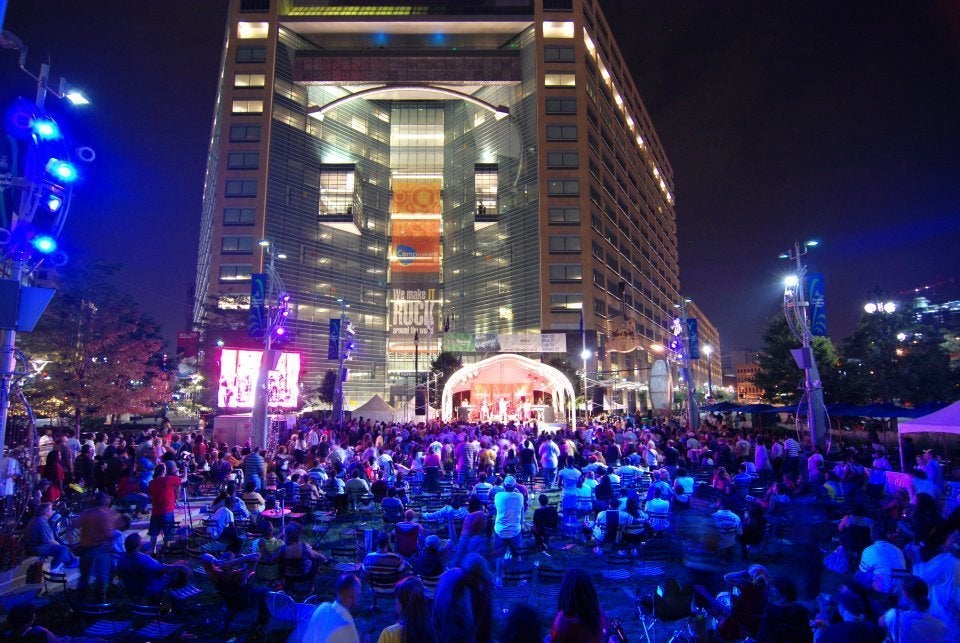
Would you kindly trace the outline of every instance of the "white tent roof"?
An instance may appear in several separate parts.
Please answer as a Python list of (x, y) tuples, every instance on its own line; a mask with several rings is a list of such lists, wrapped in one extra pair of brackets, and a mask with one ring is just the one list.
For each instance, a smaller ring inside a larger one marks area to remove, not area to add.
[(351, 412), (354, 416), (361, 416), (376, 421), (390, 421), (394, 420), (395, 410), (378, 395), (374, 395), (373, 397), (362, 405)]
[(899, 434), (928, 432), (939, 433), (960, 434), (960, 400), (940, 410), (910, 421), (900, 422), (899, 427)]
[(539, 380), (544, 389), (551, 392), (556, 412), (561, 417), (565, 418), (568, 414), (568, 402), (575, 399), (573, 386), (568, 378), (560, 371), (548, 365), (521, 355), (504, 353), (465, 366), (450, 376), (443, 389), (441, 414), (444, 419), (453, 418), (453, 393), (469, 390), (474, 383), (494, 383), (498, 384), (511, 383), (528, 383), (532, 380)]

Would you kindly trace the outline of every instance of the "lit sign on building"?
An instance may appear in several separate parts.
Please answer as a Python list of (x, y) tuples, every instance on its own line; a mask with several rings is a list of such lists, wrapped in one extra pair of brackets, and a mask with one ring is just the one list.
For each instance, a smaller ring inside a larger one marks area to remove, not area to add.
[[(231, 409), (252, 408), (254, 404), (255, 387), (263, 351), (223, 348), (221, 355), (221, 363), (217, 402), (218, 407)], [(275, 369), (269, 371), (269, 407), (288, 409), (297, 407), (299, 403), (300, 353), (281, 352)]]

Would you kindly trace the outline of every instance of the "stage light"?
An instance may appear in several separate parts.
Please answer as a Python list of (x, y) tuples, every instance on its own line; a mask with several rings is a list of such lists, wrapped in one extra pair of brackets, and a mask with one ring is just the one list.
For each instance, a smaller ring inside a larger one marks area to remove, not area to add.
[(46, 118), (37, 118), (31, 124), (31, 128), (34, 134), (41, 140), (54, 140), (60, 138), (61, 134), (58, 126), (53, 120)]
[(54, 238), (47, 235), (38, 235), (31, 240), (31, 245), (39, 252), (43, 254), (50, 254), (57, 250), (57, 244)]
[(58, 211), (62, 205), (62, 198), (52, 194), (47, 197), (46, 206), (49, 211), (54, 213)]
[(67, 161), (63, 161), (55, 158), (51, 158), (46, 165), (45, 169), (48, 173), (65, 182), (73, 182), (77, 177), (77, 172), (75, 167)]
[(883, 311), (886, 313), (891, 314), (896, 311), (896, 304), (892, 302), (887, 302), (883, 304)]
[(870, 302), (864, 305), (864, 309), (866, 313), (871, 314), (875, 313), (878, 309), (877, 305), (872, 302)]
[(581, 358), (585, 360), (590, 358), (592, 355), (591, 351), (588, 349), (583, 349), (581, 353)]
[(279, 327), (276, 329), (276, 333), (279, 337), (280, 336), (284, 335), (286, 331), (285, 330), (283, 327)]
[(799, 283), (799, 278), (795, 275), (789, 275), (784, 279), (784, 283), (787, 288), (795, 288)]

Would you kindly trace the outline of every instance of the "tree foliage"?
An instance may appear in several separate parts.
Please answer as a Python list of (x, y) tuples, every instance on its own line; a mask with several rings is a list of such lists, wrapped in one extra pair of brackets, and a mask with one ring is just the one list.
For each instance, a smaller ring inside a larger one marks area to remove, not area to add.
[(109, 285), (108, 278), (119, 270), (117, 266), (98, 263), (86, 266), (74, 265), (60, 278), (58, 290), (34, 331), (21, 336), (23, 349), (31, 358), (49, 361), (41, 375), (33, 379), (29, 395), (38, 413), (51, 416), (70, 416), (78, 429), (85, 417), (151, 412), (171, 399), (171, 373), (164, 372), (161, 351), (163, 344), (158, 325), (141, 313), (136, 303)]
[[(796, 404), (801, 400), (804, 383), (804, 372), (798, 367), (790, 350), (801, 347), (800, 342), (793, 336), (783, 315), (771, 319), (764, 332), (762, 349), (759, 362), (760, 368), (754, 379), (755, 384), (765, 392), (765, 398), (771, 402), (784, 405)], [(825, 400), (829, 403), (835, 399), (838, 381), (837, 365), (840, 359), (834, 346), (828, 338), (817, 337), (812, 340), (811, 345), (821, 378)]]
[(462, 359), (454, 353), (446, 351), (442, 351), (430, 362), (430, 371), (432, 376), (436, 378), (436, 395), (438, 399), (449, 377), (462, 367)]

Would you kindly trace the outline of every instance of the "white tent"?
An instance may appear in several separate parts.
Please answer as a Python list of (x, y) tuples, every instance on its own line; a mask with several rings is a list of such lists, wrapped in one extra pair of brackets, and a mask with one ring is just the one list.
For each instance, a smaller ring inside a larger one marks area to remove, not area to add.
[(954, 434), (960, 435), (960, 400), (940, 410), (918, 418), (899, 423), (899, 435), (924, 432)]
[[(395, 422), (425, 422), (427, 416), (423, 415), (416, 416), (416, 409), (416, 402), (415, 397), (411, 397), (404, 403), (399, 403), (393, 416)], [(439, 410), (435, 407), (431, 407), (430, 412), (430, 419), (434, 420), (440, 417)]]
[(395, 409), (388, 404), (378, 395), (374, 395), (371, 399), (359, 407), (351, 411), (352, 417), (361, 417), (377, 422), (389, 422), (393, 421), (396, 413)]

